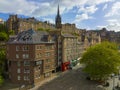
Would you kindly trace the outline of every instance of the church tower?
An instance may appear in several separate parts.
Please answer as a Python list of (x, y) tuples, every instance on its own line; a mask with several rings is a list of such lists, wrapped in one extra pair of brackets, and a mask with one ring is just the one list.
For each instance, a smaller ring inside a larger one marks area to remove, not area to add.
[(59, 10), (59, 4), (58, 6), (57, 15), (55, 21), (55, 27), (58, 29), (62, 28), (61, 19), (60, 13)]

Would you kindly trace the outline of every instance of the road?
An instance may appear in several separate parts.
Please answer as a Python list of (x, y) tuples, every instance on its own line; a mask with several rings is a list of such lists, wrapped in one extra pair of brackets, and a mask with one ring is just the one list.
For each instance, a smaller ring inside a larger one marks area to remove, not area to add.
[(83, 73), (81, 68), (77, 68), (79, 69), (70, 70), (64, 73), (60, 74), (57, 78), (52, 80), (53, 81), (48, 82), (45, 84), (44, 84), (37, 89), (35, 90), (104, 90), (100, 88), (102, 87), (95, 81), (86, 80), (86, 76), (88, 76), (84, 73)]

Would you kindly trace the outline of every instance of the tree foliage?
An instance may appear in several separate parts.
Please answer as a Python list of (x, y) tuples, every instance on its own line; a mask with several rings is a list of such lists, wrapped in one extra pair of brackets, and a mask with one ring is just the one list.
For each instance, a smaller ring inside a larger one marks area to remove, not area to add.
[(6, 28), (5, 24), (0, 24), (0, 32), (7, 32), (7, 26)]
[(4, 80), (2, 76), (0, 74), (0, 85), (1, 87), (4, 82)]
[(88, 73), (91, 77), (102, 79), (107, 77), (111, 74), (113, 73), (117, 73), (118, 72), (118, 68), (120, 65), (120, 58), (119, 54), (120, 55), (118, 51), (118, 46), (116, 44), (107, 42), (102, 42), (104, 43), (98, 44), (89, 48), (83, 55), (81, 61), (81, 63), (85, 64), (85, 66), (84, 71)]
[(39, 31), (44, 31), (49, 32), (50, 30), (48, 27), (47, 29), (41, 28), (36, 29)]
[(6, 32), (0, 32), (0, 41), (7, 41), (8, 39), (8, 34), (7, 36)]
[(0, 74), (2, 74), (4, 70), (4, 66), (6, 58), (5, 51), (4, 49), (0, 49)]
[(15, 34), (14, 30), (10, 30), (8, 34), (11, 35), (15, 35)]
[(1, 86), (4, 82), (4, 78), (2, 77), (5, 69), (4, 66), (5, 68), (5, 59), (6, 61), (5, 49), (0, 49), (0, 84)]

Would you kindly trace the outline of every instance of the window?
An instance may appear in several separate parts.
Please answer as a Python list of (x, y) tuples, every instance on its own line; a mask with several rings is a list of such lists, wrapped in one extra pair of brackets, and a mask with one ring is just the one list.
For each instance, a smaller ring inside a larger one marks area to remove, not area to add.
[(18, 67), (22, 64), (18, 61), (17, 64)]
[(39, 53), (39, 57), (43, 56), (41, 55), (43, 54)]
[(29, 58), (29, 54), (23, 54), (23, 59), (28, 59)]
[(46, 52), (46, 56), (50, 56), (50, 52)]
[(17, 70), (17, 73), (20, 73), (21, 72), (19, 67)]
[(50, 75), (50, 73), (45, 73), (45, 77), (49, 77)]
[(27, 68), (25, 68), (24, 71), (24, 73), (30, 73), (30, 70)]
[(18, 59), (19, 58), (19, 54), (16, 54), (16, 58)]
[(36, 58), (42, 57), (42, 55), (43, 54), (40, 53), (36, 54)]
[(38, 65), (42, 64), (42, 61), (36, 61), (36, 65)]
[(19, 51), (20, 50), (19, 46), (16, 46), (16, 51)]
[(29, 58), (29, 54), (26, 54), (26, 58)]
[(20, 76), (17, 77), (19, 81), (21, 78)]
[(25, 51), (29, 50), (29, 47), (27, 46), (23, 46), (23, 51)]
[(24, 80), (27, 81), (29, 80), (29, 76), (24, 76)]
[(51, 61), (50, 59), (46, 59), (46, 61), (47, 63)]
[(36, 48), (38, 50), (42, 49), (42, 46), (37, 45)]
[(24, 61), (24, 66), (30, 66), (30, 61)]

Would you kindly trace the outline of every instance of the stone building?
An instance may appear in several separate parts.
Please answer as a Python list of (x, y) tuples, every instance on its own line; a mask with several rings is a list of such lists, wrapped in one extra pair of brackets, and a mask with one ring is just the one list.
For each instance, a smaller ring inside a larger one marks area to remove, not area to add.
[(10, 39), (7, 44), (7, 57), (8, 61), (9, 75), (10, 80), (14, 83), (23, 84), (34, 84), (43, 80), (46, 78), (51, 76), (53, 72), (55, 72), (56, 67), (55, 50), (55, 43), (50, 37), (47, 32), (37, 32), (31, 29), (30, 30), (24, 31), (18, 34), (14, 39)]
[(107, 41), (111, 42), (120, 43), (120, 38), (119, 40), (120, 34), (119, 32), (111, 31), (109, 31), (105, 28), (103, 28), (100, 30), (99, 31), (101, 37), (101, 41)]
[(58, 4), (57, 14), (55, 18), (55, 24), (52, 24), (46, 21), (44, 22), (38, 20), (33, 17), (29, 18), (21, 18), (17, 16), (19, 15), (9, 15), (9, 17), (7, 21), (6, 20), (6, 25), (8, 29), (9, 30), (7, 31), (12, 30), (16, 33), (14, 34), (18, 34), (18, 33), (23, 31), (26, 30), (30, 29), (31, 28), (35, 30), (42, 29), (40, 28), (44, 29), (57, 30), (55, 29), (60, 30), (64, 33), (80, 33), (80, 30), (76, 28), (75, 24), (65, 23), (67, 24), (62, 24), (62, 19), (60, 13), (59, 6)]
[(84, 51), (85, 50), (89, 47), (98, 43), (101, 43), (101, 37), (99, 32), (97, 30), (97, 32), (93, 30), (89, 30), (91, 31), (85, 31), (81, 33), (81, 41), (82, 41), (84, 45), (83, 49), (84, 47)]
[(55, 28), (53, 24), (48, 23), (47, 21), (43, 22), (37, 20), (33, 17), (29, 18), (20, 18), (16, 15), (10, 15), (6, 23), (6, 25), (8, 29), (9, 30), (7, 31), (12, 30), (16, 33), (14, 34), (18, 34), (18, 33), (23, 31), (26, 30), (30, 29), (31, 28), (35, 30), (42, 29), (40, 28), (45, 29), (54, 29)]
[(70, 34), (62, 34), (62, 71), (69, 69), (72, 64), (72, 67), (76, 65), (74, 64), (73, 66), (73, 62), (75, 62), (75, 60), (77, 65), (77, 60), (77, 59), (81, 57), (81, 53), (83, 53), (83, 48), (80, 47), (84, 47), (83, 46), (82, 42), (78, 42), (78, 38), (77, 37)]

